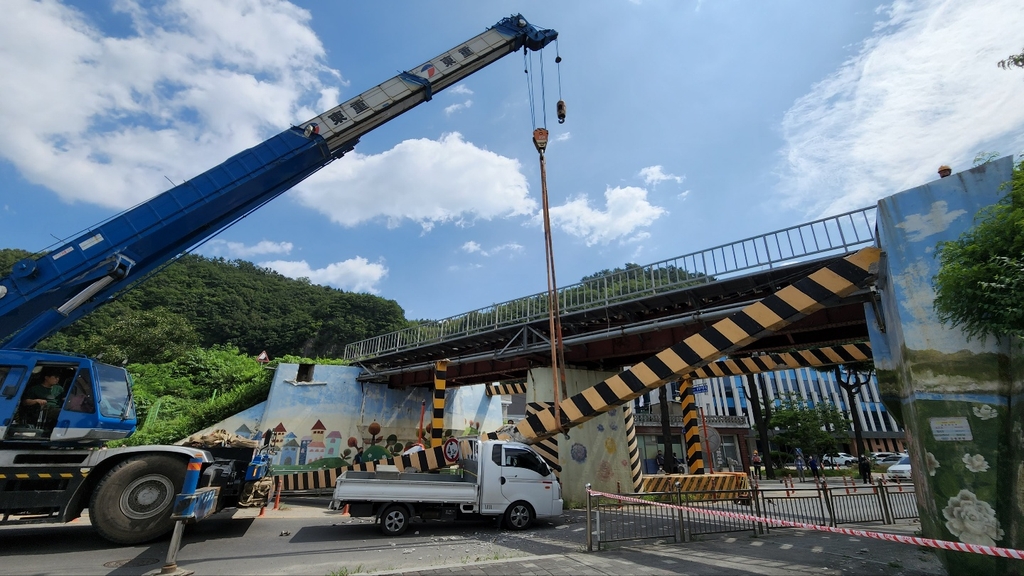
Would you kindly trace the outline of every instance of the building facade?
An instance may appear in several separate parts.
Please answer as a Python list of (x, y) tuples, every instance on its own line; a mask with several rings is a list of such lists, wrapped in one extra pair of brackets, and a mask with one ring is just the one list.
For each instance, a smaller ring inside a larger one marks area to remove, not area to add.
[[(880, 399), (877, 381), (873, 375), (856, 396), (853, 413), (849, 409), (846, 394), (836, 380), (834, 373), (804, 368), (762, 374), (755, 377), (764, 379), (768, 401), (778, 407), (785, 398), (801, 399), (811, 405), (826, 402), (835, 406), (849, 418), (855, 417), (860, 420), (863, 438), (869, 452), (901, 452), (905, 447), (904, 431), (892, 417)], [(701, 413), (699, 426), (703, 452), (712, 456), (704, 458), (707, 471), (734, 471), (745, 470), (756, 442), (756, 428), (745, 389), (747, 381), (745, 376), (708, 378), (693, 381), (696, 403)], [(683, 448), (683, 419), (679, 403), (679, 383), (669, 383), (663, 388), (652, 391), (634, 400), (636, 432), (645, 474), (657, 472), (656, 455), (665, 445), (659, 401), (662, 391), (666, 392), (669, 403), (669, 429), (673, 455), (682, 460)], [(840, 451), (856, 454), (852, 419), (847, 430), (848, 439), (840, 444)]]
[[(778, 407), (786, 398), (799, 399), (813, 406), (821, 402), (829, 403), (836, 407), (850, 419), (847, 441), (841, 445), (840, 450), (856, 455), (852, 417), (859, 419), (863, 438), (869, 452), (901, 452), (905, 447), (905, 435), (903, 429), (890, 414), (881, 400), (877, 381), (873, 374), (855, 397), (855, 405), (851, 408), (848, 404), (846, 392), (840, 387), (833, 372), (820, 372), (811, 368), (801, 368), (760, 374), (755, 378), (763, 378), (769, 402)], [(745, 418), (750, 428), (755, 427), (753, 415), (750, 410), (746, 392), (746, 376), (729, 376), (694, 381), (696, 403), (708, 416), (739, 416)]]

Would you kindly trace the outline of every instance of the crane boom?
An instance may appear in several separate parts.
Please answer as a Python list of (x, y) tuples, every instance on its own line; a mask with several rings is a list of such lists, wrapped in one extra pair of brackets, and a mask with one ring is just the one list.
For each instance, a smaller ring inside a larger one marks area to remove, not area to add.
[(309, 120), (232, 157), (217, 166), (90, 229), (44, 255), (16, 262), (11, 275), (0, 280), (0, 349), (27, 349), (114, 297), (126, 287), (142, 279), (255, 210), (354, 148), (361, 136), (432, 97), (433, 93), (457, 82), (519, 48), (538, 50), (557, 38), (557, 31), (533, 27), (521, 14), (505, 18), (477, 36)]

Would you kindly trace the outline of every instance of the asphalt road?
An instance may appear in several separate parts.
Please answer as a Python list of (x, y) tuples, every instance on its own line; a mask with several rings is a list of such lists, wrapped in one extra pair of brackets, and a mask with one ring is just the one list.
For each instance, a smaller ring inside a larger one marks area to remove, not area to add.
[[(686, 544), (630, 544), (595, 553), (585, 552), (585, 524), (582, 512), (570, 511), (554, 521), (542, 521), (528, 531), (514, 532), (499, 529), (496, 521), (414, 524), (403, 537), (385, 538), (370, 520), (345, 517), (326, 509), (328, 498), (293, 498), (283, 501), (280, 511), (267, 510), (265, 518), (257, 518), (255, 509), (222, 513), (187, 528), (177, 560), (180, 567), (202, 575), (264, 574), (346, 576), (371, 573), (412, 574), (539, 575), (730, 574), (936, 576), (946, 574), (931, 552), (900, 544), (809, 531), (779, 530), (755, 538), (748, 532), (706, 536)], [(160, 569), (167, 555), (168, 539), (142, 546), (118, 547), (98, 537), (85, 519), (66, 525), (0, 526), (0, 574), (92, 575), (140, 575)], [(912, 533), (915, 526), (892, 527), (876, 524), (857, 528)]]
[[(257, 518), (255, 510), (225, 511), (186, 528), (177, 560), (178, 565), (197, 574), (346, 574), (397, 570), (580, 551), (585, 548), (585, 529), (581, 514), (570, 512), (553, 522), (539, 521), (534, 527), (522, 532), (499, 530), (496, 521), (413, 524), (405, 535), (397, 538), (385, 538), (369, 519), (348, 518), (327, 510), (328, 498), (294, 498), (282, 501), (280, 510), (267, 510), (265, 518)], [(0, 574), (68, 574), (139, 575), (160, 568), (166, 559), (169, 538), (146, 545), (120, 547), (99, 537), (84, 518), (68, 525), (0, 526)]]

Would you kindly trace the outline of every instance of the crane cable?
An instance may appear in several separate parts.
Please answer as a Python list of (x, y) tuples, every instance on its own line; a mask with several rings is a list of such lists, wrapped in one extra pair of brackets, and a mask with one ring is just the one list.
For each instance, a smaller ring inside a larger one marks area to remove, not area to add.
[[(539, 154), (543, 220), (544, 227), (547, 280), (547, 289), (552, 372), (553, 404), (556, 433), (561, 432), (565, 433), (561, 418), (560, 399), (567, 395), (565, 370), (564, 347), (560, 317), (560, 307), (556, 276), (550, 219), (549, 198), (546, 180), (546, 159), (545, 152), (548, 140), (548, 131), (546, 127), (546, 92), (543, 59), (541, 54), (541, 79), (542, 117), (543, 127), (538, 129), (535, 116), (534, 89), (532, 74), (532, 59), (526, 60), (525, 71), (528, 76), (528, 85), (533, 125), (533, 142)], [(564, 102), (559, 100), (558, 107), (559, 123), (564, 122)], [(561, 96), (560, 72), (559, 73), (559, 95)], [(558, 55), (556, 64), (562, 60)]]

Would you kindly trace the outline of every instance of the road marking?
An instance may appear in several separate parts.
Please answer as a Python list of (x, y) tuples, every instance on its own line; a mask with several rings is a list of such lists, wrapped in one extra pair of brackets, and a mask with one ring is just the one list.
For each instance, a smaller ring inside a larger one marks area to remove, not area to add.
[(733, 538), (729, 537), (731, 538), (726, 538), (724, 541), (727, 543), (731, 543), (736, 542), (737, 538)]
[(793, 547), (792, 544), (782, 544), (781, 546), (780, 544), (780, 549), (785, 550), (791, 549)]
[(750, 542), (750, 545), (755, 546), (761, 546), (765, 543), (764, 542), (755, 540)]
[(823, 552), (824, 548), (820, 546), (816, 546), (811, 549), (812, 554), (813, 553), (819, 553)]

